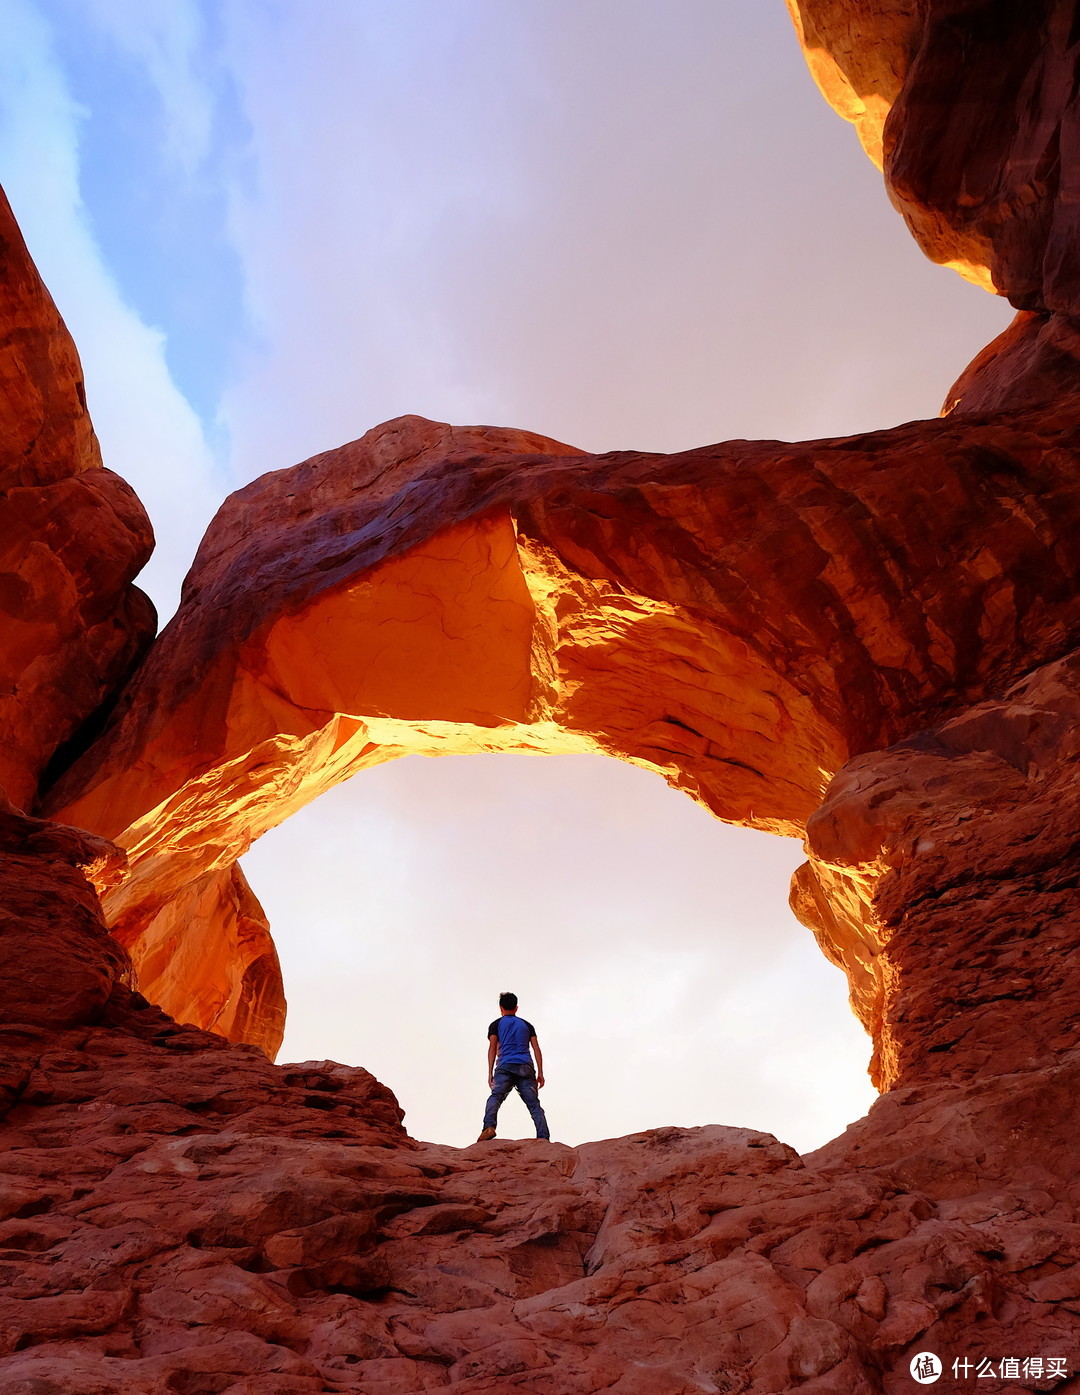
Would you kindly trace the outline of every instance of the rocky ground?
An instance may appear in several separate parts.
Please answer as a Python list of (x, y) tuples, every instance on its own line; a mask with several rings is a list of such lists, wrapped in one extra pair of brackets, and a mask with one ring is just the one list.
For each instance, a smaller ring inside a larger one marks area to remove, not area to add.
[[(1055, 1147), (1039, 1122), (1071, 1113), (1080, 1079), (1080, 1052), (1048, 1071), (973, 1085), (895, 1090), (841, 1140), (807, 1159), (769, 1136), (738, 1128), (662, 1129), (585, 1146), (499, 1141), (460, 1149), (414, 1142), (403, 1133), (394, 1097), (365, 1071), (324, 1062), (275, 1068), (257, 1051), (176, 1023), (118, 987), (97, 1026), (60, 1031), (11, 1025), (1, 1032), (5, 1113), (0, 1136), (0, 1388), (8, 1395), (279, 1395), (336, 1391), (386, 1395), (433, 1390), (639, 1395), (803, 1391), (808, 1395), (910, 1391), (909, 1359), (924, 1348), (952, 1358), (1055, 1357), (1080, 1366), (1080, 1230), (1069, 1127), (1058, 1127)], [(979, 1391), (1080, 1389), (1080, 1380), (979, 1380)]]

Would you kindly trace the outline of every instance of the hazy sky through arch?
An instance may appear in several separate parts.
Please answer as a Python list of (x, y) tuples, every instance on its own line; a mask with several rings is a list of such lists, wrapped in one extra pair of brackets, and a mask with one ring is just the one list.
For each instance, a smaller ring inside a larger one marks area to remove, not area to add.
[[(923, 260), (848, 128), (823, 103), (806, 72), (781, 0), (321, 0), (317, 6), (274, 0), (7, 0), (8, 42), (0, 56), (0, 178), (84, 359), (90, 404), (108, 464), (134, 483), (154, 519), (160, 548), (144, 579), (166, 615), (207, 520), (230, 488), (351, 438), (398, 412), (526, 427), (590, 449), (678, 449), (739, 436), (802, 438), (856, 432), (934, 413), (965, 362), (1009, 321), (1009, 308)], [(327, 982), (300, 989), (304, 955), (335, 897), (347, 908), (360, 897), (348, 851), (377, 824), (385, 881), (404, 858), (420, 870), (395, 969), (379, 958), (379, 1028), (358, 1041), (390, 1084), (411, 1092), (420, 1075), (395, 1076), (402, 1006), (382, 991), (437, 959), (431, 936), (463, 897), (488, 895), (462, 853), (506, 834), (540, 843), (525, 806), (511, 817), (507, 790), (558, 809), (556, 833), (594, 844), (594, 863), (624, 804), (647, 806), (655, 849), (702, 838), (724, 847), (725, 830), (628, 767), (585, 761), (501, 776), (449, 763), (400, 762), (363, 777), (292, 821), (247, 860), (283, 947), (295, 943), (294, 1025), (327, 1017)], [(685, 1011), (701, 962), (669, 953), (668, 1018), (651, 1032), (655, 1090), (645, 1113), (656, 1124), (672, 1098), (663, 1052), (684, 1039), (699, 1101), (710, 1101), (715, 1062), (694, 1046)], [(774, 943), (799, 944), (839, 987), (817, 1039), (843, 1011), (842, 982), (784, 910), (786, 863), (746, 842), (732, 860), (743, 879), (771, 886)], [(743, 965), (747, 1025), (798, 999), (809, 961), (801, 959), (774, 981)], [(831, 1128), (850, 1117), (868, 1045), (851, 1022)], [(538, 992), (568, 1042), (579, 985), (556, 976)], [(772, 1054), (755, 1048), (753, 1081), (792, 1079), (797, 1065), (777, 1033)], [(371, 937), (331, 972), (362, 1001)], [(663, 879), (626, 934), (646, 946), (662, 913)], [(805, 1146), (814, 1126), (784, 1104), (768, 1127)], [(454, 799), (471, 820), (467, 841), (424, 810)], [(471, 987), (461, 985), (461, 1042), (476, 1031)], [(593, 907), (597, 891), (578, 869), (578, 903)], [(463, 961), (475, 950), (460, 927)]]
[[(775, 1131), (803, 1149), (824, 1141), (869, 1105), (869, 1039), (847, 1009), (845, 980), (786, 909), (787, 882), (804, 855), (799, 842), (726, 826), (654, 774), (604, 756), (417, 756), (382, 766), (331, 792), (258, 842), (243, 863), (275, 926), (291, 1005), (282, 1060), (327, 1055), (361, 1062), (394, 1086), (417, 1135), (463, 1146), (475, 1138), (485, 1091), (485, 1027), (497, 1013), (497, 992), (510, 988), (540, 1035), (548, 1077), (545, 1100), (556, 1137), (574, 1143), (664, 1124), (694, 1125), (717, 1121)], [(511, 1138), (531, 1133), (528, 1117), (516, 1098), (508, 1103), (502, 1131)], [(322, 890), (316, 901), (294, 872), (299, 863)]]

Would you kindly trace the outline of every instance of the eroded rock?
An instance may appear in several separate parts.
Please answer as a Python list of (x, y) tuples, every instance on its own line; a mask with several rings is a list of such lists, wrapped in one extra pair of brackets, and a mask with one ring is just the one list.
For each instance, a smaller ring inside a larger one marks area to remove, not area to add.
[(123, 874), (124, 858), (120, 849), (82, 830), (24, 816), (5, 802), (0, 808), (0, 1023), (70, 1025), (96, 1020), (116, 983), (130, 979), (130, 962), (126, 953), (106, 929), (97, 893), (115, 884)]
[(133, 937), (113, 928), (118, 941), (129, 945), (138, 958), (138, 984), (148, 999), (182, 1021), (193, 1022), (232, 1040), (258, 1045), (273, 1060), (284, 1035), (286, 1004), (277, 953), (266, 916), (238, 864), (219, 870), (211, 870), (181, 888)]
[(130, 486), (103, 466), (86, 405), (81, 368), (73, 343), (28, 254), (5, 197), (0, 190), (0, 789), (17, 807), (31, 808), (44, 770), (59, 747), (76, 739), (99, 710), (114, 698), (153, 636), (157, 621), (150, 600), (131, 583), (149, 556), (154, 542), (149, 520)]
[(1034, 672), (997, 699), (977, 705), (944, 725), (855, 760), (836, 778), (806, 831), (812, 864), (797, 877), (794, 905), (849, 973), (855, 1004), (877, 1043), (875, 1073), (882, 1088), (948, 1078), (969, 1079), (1050, 1065), (1080, 1042), (1080, 862), (1075, 831), (1080, 820), (1080, 657), (1074, 655)]
[(406, 1139), (393, 1098), (364, 1072), (321, 1062), (273, 1068), (260, 1053), (175, 1023), (118, 989), (100, 1026), (77, 1031), (0, 1034), (6, 1065), (24, 1081), (0, 1128), (0, 1382), (13, 1395), (199, 1391), (353, 1391), (373, 1395), (432, 1390), (642, 1395), (700, 1392), (908, 1392), (910, 1356), (921, 1348), (995, 1359), (1014, 1349), (1072, 1360), (1076, 1322), (1070, 1308), (1080, 1261), (1072, 1145), (1055, 1152), (1046, 1123), (1078, 1086), (1076, 1051), (1051, 1068), (993, 1079), (893, 1091), (842, 1139), (807, 1159), (767, 1135), (740, 1128), (664, 1129), (574, 1148), (528, 1140), (450, 1149)]
[[(197, 888), (217, 886), (253, 839), (337, 781), (399, 754), (514, 750), (603, 752), (652, 768), (724, 819), (796, 835), (847, 758), (887, 742), (1080, 641), (1080, 504), (1075, 485), (1076, 420), (1065, 410), (988, 420), (954, 417), (861, 437), (798, 446), (738, 442), (675, 455), (583, 456), (521, 433), (447, 427), (410, 417), (378, 428), (361, 441), (256, 481), (223, 505), (190, 572), (181, 607), (123, 698), (112, 725), (51, 794), (50, 812), (113, 838), (128, 851), (131, 874), (105, 901), (110, 925), (174, 1010), (208, 1027), (247, 967), (222, 951), (170, 971), (160, 959)], [(240, 939), (223, 921), (217, 944)]]
[[(1080, 1079), (1080, 950), (1077, 890), (1080, 551), (1071, 159), (1071, 30), (1058, 0), (1028, 10), (947, 0), (791, 0), (814, 62), (873, 152), (879, 132), (888, 180), (927, 251), (1008, 292), (1025, 313), (960, 381), (948, 420), (808, 446), (735, 443), (672, 456), (587, 456), (528, 434), (403, 420), (241, 491), (221, 511), (198, 556), (178, 615), (128, 689), (106, 732), (65, 776), (49, 807), (123, 843), (132, 865), (80, 830), (0, 810), (0, 1373), (5, 1395), (287, 1395), (291, 1392), (533, 1391), (538, 1395), (906, 1394), (914, 1352), (962, 1353), (986, 1392), (1072, 1387), (1080, 1285), (1076, 1103)], [(262, 1051), (175, 1021), (127, 986), (129, 943), (144, 983), (179, 1013), (273, 1047), (283, 1005), (264, 918), (233, 866), (251, 838), (339, 778), (409, 750), (596, 749), (655, 768), (724, 818), (807, 834), (811, 863), (796, 881), (796, 906), (850, 977), (855, 1005), (875, 1036), (881, 1100), (840, 1138), (805, 1159), (771, 1137), (738, 1128), (664, 1129), (579, 1147), (498, 1141), (458, 1151), (409, 1139), (395, 1098), (364, 1070), (321, 1061), (274, 1068)], [(110, 692), (136, 641), (127, 582), (141, 524), (95, 458), (69, 341), (10, 236), (15, 333), (0, 345), (12, 416), (13, 517), (43, 580), (31, 608), (10, 608), (21, 681), (3, 710), (15, 743), (3, 776), (30, 797), (43, 766)], [(97, 534), (65, 494), (63, 528), (38, 494), (75, 478), (112, 500)], [(89, 624), (65, 613), (63, 575), (121, 637), (88, 660)], [(75, 701), (40, 700), (42, 731), (29, 731), (19, 705), (70, 673)], [(1040, 1371), (1003, 1369), (1013, 1352), (1039, 1360)], [(94, 888), (106, 895), (115, 938), (106, 935)], [(107, 538), (101, 576), (85, 560)]]
[(952, 0), (787, 0), (809, 67), (828, 102), (855, 126), (868, 155), (884, 170), (890, 196), (926, 255), (1028, 311), (1080, 315), (1075, 143), (1078, 117), (1074, 91), (1075, 8), (1071, 0), (1042, 0), (1030, 5)]

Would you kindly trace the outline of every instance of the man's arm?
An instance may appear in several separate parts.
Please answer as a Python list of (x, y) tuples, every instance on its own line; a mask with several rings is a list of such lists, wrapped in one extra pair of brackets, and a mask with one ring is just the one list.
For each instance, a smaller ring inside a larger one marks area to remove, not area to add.
[(487, 1059), (488, 1065), (488, 1084), (489, 1088), (493, 1088), (493, 1080), (494, 1068), (498, 1047), (498, 1037), (494, 1034), (489, 1035)]
[(545, 1082), (543, 1071), (543, 1061), (542, 1054), (537, 1037), (534, 1035), (530, 1040), (530, 1046), (536, 1061), (537, 1077), (537, 1087), (542, 1088)]

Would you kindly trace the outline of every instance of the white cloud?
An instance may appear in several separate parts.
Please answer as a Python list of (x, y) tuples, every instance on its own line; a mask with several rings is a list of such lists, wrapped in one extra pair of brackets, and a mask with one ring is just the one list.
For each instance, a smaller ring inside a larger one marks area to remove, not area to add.
[(314, 24), (308, 7), (235, 5), (223, 49), (252, 123), (253, 184), (234, 200), (232, 231), (247, 270), (250, 305), (266, 343), (231, 386), (225, 402), (241, 478), (356, 437), (374, 423), (402, 412), (528, 427), (594, 450), (628, 447), (669, 450), (745, 435), (802, 438), (874, 428), (937, 410), (948, 386), (973, 353), (1008, 322), (1009, 309), (924, 261), (848, 128), (825, 107), (805, 71), (783, 8), (717, 6), (713, 0), (679, 0), (663, 8), (620, 0), (555, 0), (347, 3), (325, 0)]
[(171, 0), (165, 5), (149, 5), (128, 0), (81, 0), (82, 17), (108, 36), (130, 57), (140, 63), (160, 96), (166, 119), (166, 139), (163, 155), (176, 161), (188, 177), (194, 175), (211, 150), (216, 98), (206, 76), (207, 40), (200, 6), (190, 0)]

